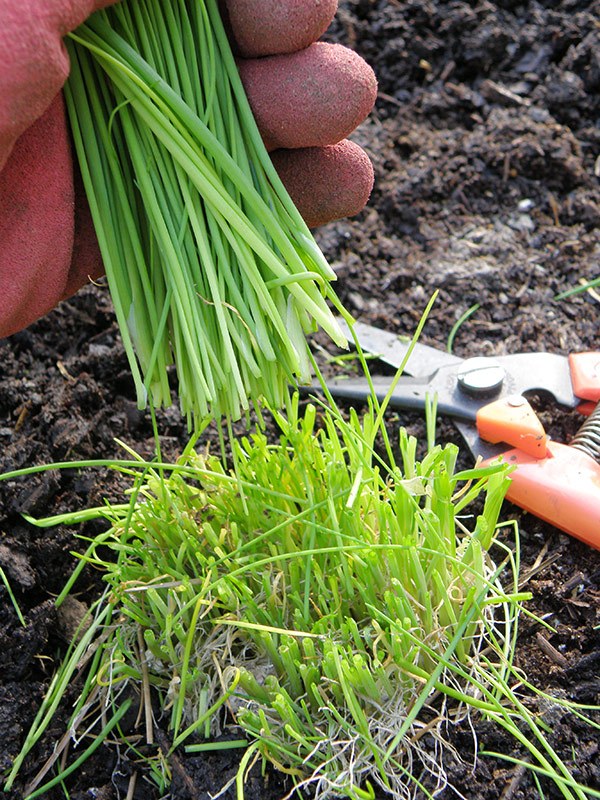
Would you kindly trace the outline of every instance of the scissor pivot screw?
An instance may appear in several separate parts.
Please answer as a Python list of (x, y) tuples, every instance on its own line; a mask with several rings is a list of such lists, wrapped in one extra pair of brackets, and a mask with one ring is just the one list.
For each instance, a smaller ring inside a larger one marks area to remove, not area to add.
[(500, 389), (506, 376), (506, 371), (499, 363), (486, 357), (475, 357), (464, 361), (457, 375), (458, 384), (462, 390), (471, 395), (484, 396), (493, 394)]

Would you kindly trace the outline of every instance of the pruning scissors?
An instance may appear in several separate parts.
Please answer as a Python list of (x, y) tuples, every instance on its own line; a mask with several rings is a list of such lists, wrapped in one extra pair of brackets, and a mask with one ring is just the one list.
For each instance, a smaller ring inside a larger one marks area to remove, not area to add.
[[(507, 498), (517, 505), (595, 548), (600, 548), (600, 352), (584, 352), (567, 356), (540, 352), (465, 359), (360, 322), (353, 324), (354, 336), (343, 320), (338, 320), (350, 344), (356, 339), (363, 351), (377, 356), (379, 360), (398, 370), (408, 356), (404, 369), (390, 397), (389, 406), (404, 409), (424, 409), (428, 397), (437, 396), (437, 412), (451, 417), (475, 458), (490, 463), (499, 458), (514, 466)], [(527, 393), (548, 394), (562, 407), (580, 410), (587, 418), (569, 445), (552, 441), (526, 397)], [(327, 381), (332, 395), (362, 402), (372, 393), (366, 379), (340, 378)], [(374, 376), (372, 380), (379, 400), (387, 395), (393, 377)]]

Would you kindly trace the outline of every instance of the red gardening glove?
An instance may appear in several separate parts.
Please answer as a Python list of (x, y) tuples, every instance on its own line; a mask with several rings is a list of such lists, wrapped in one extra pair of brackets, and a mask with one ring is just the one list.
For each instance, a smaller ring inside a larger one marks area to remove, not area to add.
[[(111, 4), (115, 0), (0, 0), (0, 338), (28, 326), (89, 280), (102, 274), (101, 258), (82, 187), (74, 180), (71, 149), (61, 90), (70, 66), (61, 38), (94, 11)], [(287, 188), (310, 226), (359, 212), (368, 198), (373, 178), (371, 163), (361, 149), (344, 139), (371, 111), (377, 86), (372, 71), (360, 58), (344, 47), (314, 43), (327, 27), (336, 10), (337, 0), (225, 0), (228, 24), (240, 56), (240, 71), (260, 128)]]
[(337, 0), (224, 0), (233, 40), (241, 57), (238, 61), (241, 76), (258, 125), (277, 169), (294, 201), (310, 227), (358, 213), (368, 200), (373, 184), (373, 171), (370, 161), (362, 149), (345, 139), (369, 114), (376, 100), (377, 84), (373, 71), (360, 57), (346, 47), (316, 42), (329, 25), (337, 9)]

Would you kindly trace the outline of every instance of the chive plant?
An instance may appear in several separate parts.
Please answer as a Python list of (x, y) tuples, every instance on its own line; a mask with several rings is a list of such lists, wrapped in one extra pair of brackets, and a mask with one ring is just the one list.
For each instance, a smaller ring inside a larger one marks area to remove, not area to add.
[(170, 404), (169, 368), (174, 364), (181, 408), (192, 426), (208, 415), (237, 417), (263, 398), (274, 407), (282, 407), (290, 383), (310, 379), (305, 333), (320, 325), (339, 344), (345, 344), (325, 298), (334, 298), (330, 282), (335, 277), (282, 184), (265, 149), (244, 92), (217, 7), (217, 0), (126, 0), (94, 15), (67, 40), (72, 69), (65, 91), (72, 132), (120, 329), (134, 377), (140, 408), (150, 400), (155, 407)]
[[(138, 729), (120, 738), (121, 758), (128, 743), (138, 764), (140, 736), (153, 743), (155, 719), (170, 732), (170, 746), (146, 761), (147, 773), (167, 792), (170, 754), (179, 747), (195, 752), (221, 746), (214, 739), (233, 726), (236, 745), (246, 747), (238, 778), (238, 798), (243, 797), (243, 774), (255, 755), (289, 774), (298, 788), (310, 785), (315, 797), (374, 798), (376, 789), (395, 798), (430, 797), (445, 785), (444, 757), (447, 726), (480, 715), (513, 736), (517, 754), (542, 788), (550, 780), (567, 800), (597, 797), (598, 793), (579, 784), (553, 748), (543, 716), (554, 700), (533, 689), (513, 664), (519, 617), (526, 595), (519, 587), (518, 533), (512, 546), (500, 539), (496, 522), (509, 478), (505, 464), (457, 471), (457, 448), (429, 443), (425, 456), (417, 458), (417, 442), (402, 430), (396, 446), (389, 439), (376, 398), (362, 416), (353, 410), (347, 418), (335, 406), (301, 405), (296, 397), (285, 414), (273, 411), (282, 435), (274, 442), (260, 430), (233, 442), (233, 468), (190, 444), (176, 464), (136, 462), (134, 457), (122, 468), (133, 480), (127, 503), (46, 520), (46, 525), (105, 516), (111, 527), (92, 541), (80, 561), (102, 571), (107, 587), (54, 680), (9, 778), (12, 786), (25, 759), (51, 721), (67, 685), (81, 672), (83, 687), (68, 727), (75, 737), (92, 732), (95, 738), (81, 756), (76, 748), (69, 771), (118, 724), (131, 701), (140, 706)], [(56, 777), (30, 785), (27, 798), (39, 796), (66, 776), (59, 767)], [(585, 719), (585, 709), (559, 700), (568, 709)], [(52, 759), (63, 764), (64, 754), (59, 746)], [(71, 590), (76, 574), (58, 602)]]

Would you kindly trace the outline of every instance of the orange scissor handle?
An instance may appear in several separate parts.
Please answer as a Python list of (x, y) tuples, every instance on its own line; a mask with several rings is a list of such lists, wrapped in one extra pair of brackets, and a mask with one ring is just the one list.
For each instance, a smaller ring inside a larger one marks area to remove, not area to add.
[(501, 398), (484, 406), (477, 411), (476, 418), (477, 429), (481, 438), (488, 442), (494, 443), (505, 442), (536, 458), (545, 458), (547, 454), (547, 444), (548, 438), (540, 420), (528, 401), (520, 395), (514, 395)]
[[(511, 450), (502, 455), (503, 460), (517, 467), (511, 475), (512, 482), (507, 493), (507, 499), (526, 510), (595, 548), (600, 549), (600, 465), (585, 453), (571, 446), (549, 441), (547, 445), (547, 458), (538, 459), (519, 450)], [(488, 464), (498, 459), (488, 459)]]
[(569, 355), (569, 363), (574, 394), (580, 399), (597, 402), (600, 401), (600, 353), (596, 352), (582, 352)]

